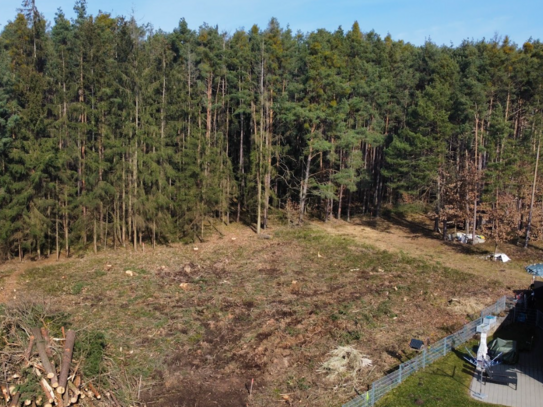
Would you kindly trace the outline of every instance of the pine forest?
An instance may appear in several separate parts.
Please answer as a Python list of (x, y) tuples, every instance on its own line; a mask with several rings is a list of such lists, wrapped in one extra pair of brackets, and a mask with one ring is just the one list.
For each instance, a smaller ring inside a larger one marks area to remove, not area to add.
[(312, 217), (326, 221), (335, 218), (349, 219), (356, 215), (381, 216), (400, 207), (423, 212), (445, 236), (455, 227), (499, 241), (512, 240), (523, 246), (543, 236), (543, 186), (539, 162), (543, 120), (543, 44), (535, 38), (516, 45), (506, 37), (465, 41), (457, 46), (439, 46), (428, 40), (422, 47), (363, 31), (355, 21), (350, 30), (294, 32), (272, 18), (267, 26), (226, 33), (207, 23), (193, 31), (183, 18), (170, 34), (136, 22), (134, 18), (88, 14), (85, 0), (75, 2), (75, 19), (68, 19), (60, 8), (53, 22), (46, 21), (32, 0), (24, 0), (19, 13), (3, 27), (0, 37), (0, 259), (69, 255), (75, 251), (127, 247), (203, 240), (217, 222), (245, 222), (263, 234), (271, 217), (279, 214), (295, 224)]

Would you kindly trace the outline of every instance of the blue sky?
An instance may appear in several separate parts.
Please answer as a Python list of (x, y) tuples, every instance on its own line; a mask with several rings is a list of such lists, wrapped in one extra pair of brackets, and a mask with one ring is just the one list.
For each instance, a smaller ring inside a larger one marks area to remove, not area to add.
[[(100, 10), (111, 14), (129, 16), (133, 13), (139, 23), (151, 23), (155, 28), (170, 32), (177, 26), (180, 18), (184, 17), (192, 29), (196, 29), (205, 22), (213, 26), (218, 25), (220, 30), (232, 33), (238, 29), (249, 29), (254, 23), (264, 29), (272, 16), (276, 17), (283, 28), (289, 26), (294, 31), (310, 32), (322, 27), (332, 32), (341, 25), (345, 31), (350, 29), (354, 21), (358, 21), (363, 32), (374, 30), (383, 37), (390, 33), (393, 39), (421, 45), (428, 39), (439, 45), (459, 45), (463, 39), (490, 39), (497, 35), (502, 37), (508, 34), (512, 41), (520, 45), (530, 38), (543, 40), (543, 26), (540, 22), (543, 10), (543, 0), (447, 0), (245, 0), (87, 0), (88, 12), (94, 15)], [(38, 8), (48, 21), (53, 21), (57, 8), (61, 7), (68, 18), (74, 18), (73, 7), (75, 0), (35, 0)], [(14, 19), (21, 0), (0, 0), (0, 29), (10, 20)]]

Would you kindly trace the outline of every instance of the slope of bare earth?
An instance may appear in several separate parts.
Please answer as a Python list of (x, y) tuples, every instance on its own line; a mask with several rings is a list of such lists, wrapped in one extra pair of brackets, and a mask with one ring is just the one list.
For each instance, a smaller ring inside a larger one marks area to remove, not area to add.
[[(537, 259), (541, 252), (533, 247), (527, 251), (506, 245), (503, 250), (515, 260), (506, 264), (485, 260), (491, 244), (474, 247), (440, 241), (423, 225), (397, 219), (393, 221), (359, 219), (352, 222), (313, 223), (307, 227), (290, 229), (279, 225), (267, 231), (272, 239), (258, 239), (249, 228), (238, 225), (223, 226), (220, 235), (196, 245), (175, 245), (135, 252), (126, 250), (106, 251), (84, 257), (42, 262), (10, 263), (0, 266), (0, 285), (6, 288), (1, 301), (43, 301), (70, 315), (74, 328), (101, 330), (108, 338), (108, 357), (117, 367), (126, 380), (112, 389), (129, 405), (207, 407), (295, 405), (300, 406), (322, 406), (339, 405), (355, 396), (354, 387), (361, 391), (370, 383), (409, 355), (408, 343), (411, 338), (438, 340), (466, 322), (468, 315), (495, 301), (498, 297), (526, 287), (531, 282), (521, 266)], [(354, 376), (348, 372), (331, 379), (319, 370), (331, 351), (343, 345), (352, 346), (373, 361), (373, 366)]]

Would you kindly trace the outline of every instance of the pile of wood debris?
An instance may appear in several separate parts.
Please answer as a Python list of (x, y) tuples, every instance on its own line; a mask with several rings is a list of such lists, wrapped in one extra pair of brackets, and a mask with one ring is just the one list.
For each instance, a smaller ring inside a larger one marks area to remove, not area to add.
[(62, 329), (62, 338), (51, 338), (45, 328), (34, 327), (28, 332), (29, 340), (26, 349), (19, 352), (2, 353), (3, 375), (0, 379), (0, 386), (2, 394), (0, 398), (9, 407), (32, 406), (52, 407), (53, 405), (61, 407), (80, 406), (94, 407), (98, 405), (120, 406), (114, 395), (108, 392), (102, 397), (101, 393), (91, 381), (85, 381), (79, 369), (80, 363), (72, 359), (76, 335), (75, 331)]

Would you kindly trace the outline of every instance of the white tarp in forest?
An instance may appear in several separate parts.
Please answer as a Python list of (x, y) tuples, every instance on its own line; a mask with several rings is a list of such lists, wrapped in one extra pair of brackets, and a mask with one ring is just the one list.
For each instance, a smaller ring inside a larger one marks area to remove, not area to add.
[(450, 235), (449, 236), (449, 240), (456, 240), (462, 243), (471, 243), (472, 241), (473, 240), (473, 244), (476, 244), (485, 243), (486, 239), (484, 236), (480, 235), (475, 235), (475, 239), (471, 239), (474, 235), (465, 233), (457, 232), (457, 233)]

